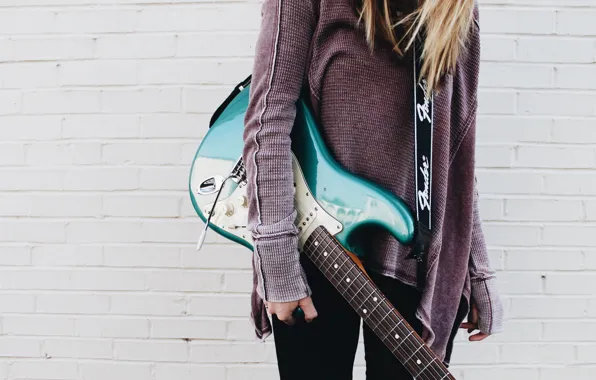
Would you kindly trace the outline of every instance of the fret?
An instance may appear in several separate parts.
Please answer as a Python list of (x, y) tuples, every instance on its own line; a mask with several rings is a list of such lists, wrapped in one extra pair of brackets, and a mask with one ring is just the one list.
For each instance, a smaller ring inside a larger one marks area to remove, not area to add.
[(304, 244), (302, 251), (321, 271), (342, 296), (354, 309), (394, 355), (417, 380), (435, 380), (454, 379), (444, 365), (436, 357), (409, 325), (374, 284), (345, 252), (342, 246), (320, 225), (313, 231)]

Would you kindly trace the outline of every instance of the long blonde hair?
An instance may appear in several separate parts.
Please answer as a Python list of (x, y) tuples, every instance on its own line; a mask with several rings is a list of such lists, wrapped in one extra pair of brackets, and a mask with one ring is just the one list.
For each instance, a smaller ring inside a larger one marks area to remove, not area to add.
[[(453, 70), (467, 38), (473, 18), (474, 0), (418, 0), (418, 6), (411, 12), (400, 18), (391, 6), (392, 0), (360, 0), (359, 12), (360, 20), (364, 25), (367, 42), (372, 50), (375, 46), (375, 39), (381, 37), (392, 45), (395, 52), (402, 55), (411, 47), (418, 36), (424, 35), (423, 59), (422, 76), (426, 78), (429, 88), (435, 90), (439, 88), (440, 79), (447, 73)], [(396, 35), (396, 28), (404, 29), (402, 35)], [(405, 2), (409, 0), (397, 0)]]

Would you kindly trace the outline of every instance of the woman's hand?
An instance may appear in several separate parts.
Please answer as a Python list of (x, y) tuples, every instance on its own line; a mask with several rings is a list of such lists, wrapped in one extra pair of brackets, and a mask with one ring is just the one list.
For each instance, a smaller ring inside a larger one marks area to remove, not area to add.
[(299, 301), (283, 303), (275, 302), (265, 302), (268, 312), (273, 315), (276, 315), (279, 320), (291, 326), (295, 323), (293, 315), (294, 311), (299, 307), (303, 310), (306, 322), (312, 322), (318, 315), (310, 296)]
[[(468, 317), (468, 320), (460, 325), (460, 328), (467, 329), (468, 334), (474, 332), (472, 331), (478, 330), (478, 321), (479, 323), (478, 310), (476, 304), (472, 303)], [(481, 332), (479, 332), (470, 336), (469, 340), (473, 342), (481, 341), (485, 339), (491, 335)]]

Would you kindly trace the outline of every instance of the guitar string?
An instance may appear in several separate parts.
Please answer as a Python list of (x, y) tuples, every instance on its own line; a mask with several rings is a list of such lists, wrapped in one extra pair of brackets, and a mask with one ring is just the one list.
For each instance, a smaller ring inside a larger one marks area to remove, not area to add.
[[(409, 361), (414, 358), (419, 351), (424, 348), (426, 353), (425, 357), (421, 357), (426, 361), (428, 361), (427, 365), (421, 369), (419, 366), (411, 366), (412, 369), (411, 372), (415, 373), (417, 377), (421, 377), (421, 375), (430, 375), (434, 379), (443, 379), (451, 375), (449, 373), (445, 368), (440, 368), (432, 367), (433, 361), (440, 365), (436, 357), (433, 353), (428, 351), (428, 350), (422, 341), (418, 339), (416, 339), (418, 342), (418, 350), (414, 351), (414, 353), (407, 358), (403, 359), (404, 363), (404, 366), (408, 367), (408, 364), (412, 364), (414, 363)], [(412, 334), (411, 326), (408, 335), (396, 346), (388, 347), (392, 352), (401, 347), (404, 346), (404, 348), (409, 347), (409, 353), (417, 346), (411, 347), (414, 343), (409, 339)], [(433, 376), (435, 375), (426, 370), (430, 367), (436, 375), (436, 371), (439, 369), (444, 373), (438, 373), (439, 377)], [(399, 322), (390, 330), (391, 334), (398, 326), (407, 322), (404, 320)], [(365, 301), (371, 299), (369, 298), (376, 293), (370, 293), (368, 297), (362, 303), (362, 300), (358, 300), (365, 306)], [(382, 327), (378, 329), (380, 330), (385, 326), (381, 322), (383, 321), (377, 321), (377, 327)], [(372, 316), (368, 318), (362, 317), (366, 321), (371, 321), (373, 320)], [(333, 280), (339, 271), (332, 273)], [(319, 254), (313, 258), (318, 258), (322, 260)], [(393, 314), (394, 318), (398, 316), (393, 313), (388, 314)], [(345, 260), (342, 264), (342, 268), (346, 262)], [(349, 260), (352, 264), (353, 267), (354, 265), (353, 261)], [(402, 329), (405, 328), (407, 329), (407, 326), (404, 325)], [(342, 272), (342, 276), (349, 273), (347, 271), (344, 275)], [(340, 256), (339, 256), (333, 261), (335, 262)], [(385, 302), (387, 302), (386, 298), (383, 297)], [(318, 236), (321, 232), (317, 231)], [(382, 293), (378, 292), (381, 297)], [(341, 252), (341, 256), (343, 256), (343, 252)], [(361, 297), (353, 297), (353, 299)], [(385, 330), (385, 334), (387, 334), (387, 330)], [(328, 241), (327, 245), (331, 244)], [(334, 250), (338, 247), (334, 247), (333, 246)], [(343, 290), (337, 289), (341, 292)], [(384, 342), (387, 338), (385, 336)], [(388, 345), (385, 341), (384, 343)], [(348, 290), (347, 288), (344, 290)], [(361, 271), (358, 272), (362, 273)]]
[[(400, 316), (396, 315), (390, 308), (390, 312), (388, 313), (379, 321), (374, 318), (374, 314), (371, 314), (367, 319), (367, 315), (363, 316), (364, 321), (377, 322), (374, 328), (368, 323), (371, 328), (387, 335), (383, 340), (384, 342), (392, 352), (401, 347), (408, 348), (408, 352), (413, 352), (410, 356), (404, 359), (404, 367), (414, 363), (409, 361), (419, 354), (418, 360), (423, 359), (428, 362), (421, 370), (419, 366), (411, 366), (413, 372), (419, 374), (416, 376), (425, 375), (431, 375), (433, 379), (444, 379), (450, 375), (446, 368), (442, 368), (441, 364), (433, 353), (429, 351), (427, 347), (421, 339), (415, 335), (413, 336), (418, 344), (418, 349), (414, 351), (417, 346), (414, 342), (410, 340), (413, 330), (404, 324), (408, 323), (401, 317), (403, 321), (399, 321)], [(339, 252), (338, 256), (334, 259), (333, 264), (341, 257), (345, 259), (340, 269), (339, 265), (335, 272), (331, 273), (327, 272), (326, 274), (334, 281), (337, 274), (342, 274), (342, 276), (349, 274), (354, 274), (351, 269), (354, 269), (355, 263), (342, 252)], [(364, 306), (366, 305), (366, 301), (371, 299), (372, 296), (375, 295), (374, 291), (367, 296), (364, 295), (361, 291), (368, 282), (366, 278), (362, 278), (363, 273), (356, 266), (357, 274), (354, 280), (363, 279), (364, 284), (361, 288), (348, 302), (351, 303), (352, 300), (356, 300)], [(393, 347), (389, 347), (390, 344), (386, 341), (389, 334), (398, 329), (399, 328), (404, 337), (397, 345), (390, 345)], [(396, 324), (391, 328), (384, 323), (384, 321), (390, 314), (393, 319), (398, 318), (398, 321), (392, 321)], [(341, 273), (340, 271), (348, 260), (353, 268), (347, 269), (346, 273)], [(326, 248), (332, 243), (338, 244), (333, 239), (327, 236), (324, 240), (328, 240)], [(327, 258), (323, 259), (320, 255), (311, 255), (313, 259), (318, 259), (318, 261), (327, 261)], [(378, 289), (376, 289), (378, 294), (383, 300), (385, 303), (389, 303)], [(314, 237), (320, 239), (321, 231), (316, 231), (317, 236)], [(309, 245), (307, 248), (312, 254), (312, 246)], [(433, 364), (435, 361), (439, 366), (437, 369)], [(404, 330), (410, 333), (407, 335), (403, 334)], [(337, 251), (337, 247), (333, 247), (333, 251)], [(364, 300), (361, 299), (361, 295), (365, 296)], [(343, 291), (337, 287), (339, 291), (343, 293)], [(444, 373), (436, 373), (439, 370)], [(431, 370), (435, 373), (433, 374), (429, 371)], [(338, 281), (338, 284), (343, 283)], [(438, 375), (439, 377), (433, 376)], [(385, 304), (384, 306), (389, 306)]]

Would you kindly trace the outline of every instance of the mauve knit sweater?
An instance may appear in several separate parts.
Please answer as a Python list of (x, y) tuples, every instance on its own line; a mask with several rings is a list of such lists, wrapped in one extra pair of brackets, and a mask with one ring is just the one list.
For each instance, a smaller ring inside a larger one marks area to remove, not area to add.
[[(302, 89), (306, 89), (326, 143), (335, 159), (349, 171), (378, 183), (402, 198), (415, 210), (415, 194), (413, 104), (413, 67), (411, 54), (400, 59), (386, 44), (380, 43), (373, 54), (368, 47), (350, 0), (266, 0), (262, 6), (262, 23), (257, 45), (248, 111), (246, 115), (243, 156), (248, 176), (249, 226), (254, 238), (254, 280), (252, 315), (258, 337), (266, 337), (272, 331), (262, 301), (283, 302), (295, 301), (310, 296), (310, 290), (299, 262), (293, 193), (290, 133), (295, 120), (296, 103)], [(423, 338), (440, 358), (444, 357), (462, 295), (477, 305), (480, 313), (480, 331), (487, 333), (499, 332), (502, 327), (502, 306), (495, 284), (495, 273), (490, 267), (479, 215), (474, 167), (477, 97), (480, 52), (478, 7), (465, 51), (460, 57), (456, 69), (446, 77), (434, 101), (433, 172), (432, 187), (433, 229), (428, 258), (427, 282), (417, 314), (424, 327)], [(369, 269), (411, 285), (416, 285), (416, 262), (407, 258), (411, 248), (402, 245), (384, 231), (375, 230), (367, 241), (365, 250)]]

